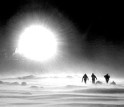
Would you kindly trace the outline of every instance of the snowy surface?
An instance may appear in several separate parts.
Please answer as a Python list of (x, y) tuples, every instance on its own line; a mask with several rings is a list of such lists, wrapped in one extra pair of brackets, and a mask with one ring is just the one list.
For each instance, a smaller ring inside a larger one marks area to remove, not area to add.
[(104, 82), (102, 85), (94, 85), (90, 84), (90, 82), (86, 85), (80, 81), (82, 79), (78, 77), (73, 77), (69, 76), (65, 77), (38, 77), (31, 75), (29, 76), (20, 77), (14, 78), (4, 78), (0, 80), (0, 107), (124, 107), (124, 88), (123, 84), (118, 84), (114, 85), (110, 84), (106, 85)]

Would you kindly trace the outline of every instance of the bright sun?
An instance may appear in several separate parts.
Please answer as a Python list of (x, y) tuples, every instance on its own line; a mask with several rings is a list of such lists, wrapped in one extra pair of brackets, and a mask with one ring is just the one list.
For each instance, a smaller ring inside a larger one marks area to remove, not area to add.
[(51, 58), (57, 54), (57, 47), (58, 43), (56, 35), (51, 31), (47, 28), (41, 25), (30, 25), (29, 27), (25, 28), (23, 32), (21, 33), (18, 44), (16, 51), (16, 53), (18, 53), (32, 60), (41, 61), (45, 61)]

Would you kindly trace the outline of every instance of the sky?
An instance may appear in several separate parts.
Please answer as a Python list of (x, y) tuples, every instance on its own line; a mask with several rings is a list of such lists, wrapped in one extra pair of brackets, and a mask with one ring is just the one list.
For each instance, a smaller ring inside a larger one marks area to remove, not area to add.
[[(7, 75), (29, 74), (49, 73), (76, 73), (74, 74), (80, 73), (84, 74), (85, 73), (91, 74), (93, 71), (97, 75), (103, 76), (104, 74), (109, 73), (112, 77), (123, 78), (124, 76), (124, 39), (123, 35), (124, 35), (123, 27), (124, 23), (123, 8), (120, 3), (92, 2), (72, 1), (70, 2), (66, 0), (56, 1), (58, 0), (19, 0), (21, 1), (13, 0), (9, 1), (3, 0), (0, 3), (0, 76)], [(60, 47), (60, 54), (56, 59), (51, 61), (48, 63), (43, 63), (36, 62), (26, 59), (14, 54), (16, 47), (16, 42), (18, 37), (18, 33), (21, 28), (20, 26), (25, 26), (25, 22), (30, 22), (34, 16), (36, 16), (48, 23), (57, 34), (63, 44)], [(19, 24), (23, 21), (22, 25)]]

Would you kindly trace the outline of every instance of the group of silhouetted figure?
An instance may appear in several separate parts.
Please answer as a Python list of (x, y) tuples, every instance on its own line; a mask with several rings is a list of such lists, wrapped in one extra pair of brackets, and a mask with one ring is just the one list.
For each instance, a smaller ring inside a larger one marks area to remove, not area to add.
[[(95, 82), (97, 79), (96, 75), (95, 75), (93, 72), (91, 76), (92, 80), (92, 83), (95, 84)], [(82, 78), (82, 83), (84, 80), (85, 85), (88, 79), (89, 80), (88, 76), (86, 75), (88, 74), (84, 74), (84, 76)], [(110, 78), (110, 76), (111, 75), (108, 74), (104, 75), (104, 76), (106, 83), (108, 83)]]

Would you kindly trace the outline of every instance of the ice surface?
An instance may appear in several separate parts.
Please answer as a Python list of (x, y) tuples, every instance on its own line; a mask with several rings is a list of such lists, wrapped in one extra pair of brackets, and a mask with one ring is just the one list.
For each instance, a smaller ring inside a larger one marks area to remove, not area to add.
[[(91, 85), (89, 82), (86, 86), (84, 83), (81, 83), (80, 78), (72, 77), (69, 76), (65, 77), (61, 77), (55, 78), (57, 77), (44, 77), (46, 78), (40, 77), (42, 78), (31, 76), (26, 76), (29, 78), (20, 78), (4, 79), (0, 81), (0, 107), (124, 107), (124, 88), (123, 84), (118, 84), (114, 85), (108, 84), (103, 83), (102, 85), (98, 84), (99, 85)], [(56, 84), (54, 83), (58, 81), (60, 81)]]

